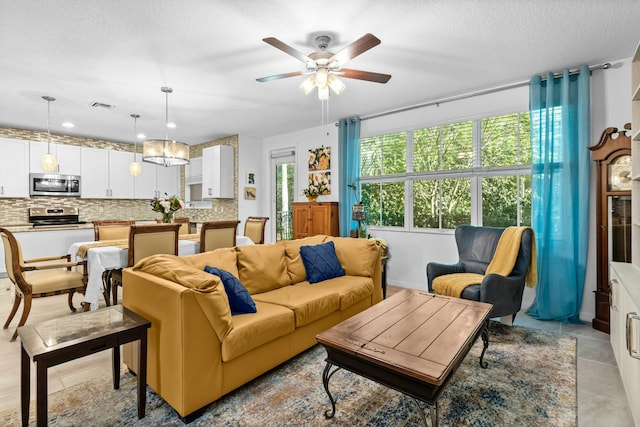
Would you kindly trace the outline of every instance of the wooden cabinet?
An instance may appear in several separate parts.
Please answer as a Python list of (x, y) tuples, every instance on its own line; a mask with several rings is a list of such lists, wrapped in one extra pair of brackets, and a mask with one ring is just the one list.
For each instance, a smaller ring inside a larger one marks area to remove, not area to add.
[(28, 142), (23, 140), (17, 140), (6, 138), (0, 138), (0, 145), (3, 155), (0, 161), (0, 197), (7, 198), (24, 198), (29, 196), (29, 177), (28, 173), (29, 155)]
[(339, 223), (338, 202), (297, 202), (292, 204), (293, 222), (293, 238), (296, 239), (321, 234), (335, 236), (339, 236)]
[(611, 267), (611, 286), (610, 339), (631, 412), (636, 426), (640, 426), (640, 295), (640, 288), (637, 284), (640, 280), (640, 269), (633, 264), (612, 262)]
[[(78, 146), (52, 143), (50, 146), (51, 152), (56, 156), (57, 164), (57, 168), (54, 173), (69, 175), (81, 175), (81, 148)], [(30, 155), (30, 165), (29, 170), (33, 173), (43, 173), (41, 162), (42, 155), (48, 152), (48, 144), (45, 142), (31, 141), (29, 145)]]
[(234, 198), (234, 147), (227, 145), (218, 145), (202, 149), (202, 199), (223, 198)]

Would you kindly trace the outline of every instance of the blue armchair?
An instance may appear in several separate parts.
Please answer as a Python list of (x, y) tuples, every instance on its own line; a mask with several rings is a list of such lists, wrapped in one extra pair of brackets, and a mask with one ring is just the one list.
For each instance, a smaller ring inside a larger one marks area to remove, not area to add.
[[(496, 274), (485, 275), (480, 284), (474, 284), (466, 287), (460, 296), (465, 299), (490, 303), (494, 306), (490, 317), (500, 317), (511, 315), (514, 321), (517, 313), (521, 308), (526, 275), (531, 261), (532, 253), (533, 233), (531, 229), (526, 229), (522, 234), (520, 247), (514, 268), (509, 276), (503, 276)], [(499, 240), (504, 230), (503, 228), (485, 227), (479, 227), (468, 225), (460, 225), (455, 230), (455, 237), (458, 249), (459, 259), (456, 264), (444, 264), (433, 262), (428, 263), (426, 269), (429, 291), (433, 292), (432, 283), (435, 278), (442, 275), (456, 273), (475, 273), (484, 275), (489, 264), (493, 258)]]

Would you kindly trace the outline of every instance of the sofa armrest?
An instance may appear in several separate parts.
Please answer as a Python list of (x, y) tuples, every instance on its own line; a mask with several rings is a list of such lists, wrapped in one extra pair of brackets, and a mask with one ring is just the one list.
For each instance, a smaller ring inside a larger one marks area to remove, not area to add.
[(521, 276), (507, 277), (496, 274), (489, 274), (484, 277), (480, 287), (480, 302), (490, 302), (494, 307), (491, 314), (492, 317), (501, 317), (510, 314), (516, 313), (520, 310), (522, 302), (522, 298), (525, 285), (524, 277)]
[(428, 291), (433, 293), (432, 284), (433, 280), (437, 277), (442, 275), (458, 273), (464, 273), (465, 271), (464, 267), (461, 263), (451, 264), (443, 264), (435, 262), (429, 262), (426, 267), (426, 271), (428, 282)]
[(207, 317), (196, 300), (194, 290), (148, 273), (127, 268), (123, 270), (123, 305), (151, 321), (152, 325), (148, 333), (148, 370), (147, 381), (150, 387), (166, 400), (181, 416), (185, 416), (207, 404), (222, 394), (221, 383), (222, 369), (221, 344)]

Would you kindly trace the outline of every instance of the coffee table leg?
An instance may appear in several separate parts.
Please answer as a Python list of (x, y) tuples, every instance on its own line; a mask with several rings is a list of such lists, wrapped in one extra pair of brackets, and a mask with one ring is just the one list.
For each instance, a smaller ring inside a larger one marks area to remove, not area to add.
[(483, 361), (484, 355), (489, 345), (489, 320), (487, 320), (483, 325), (481, 335), (482, 335), (483, 345), (483, 350), (482, 350), (479, 363), (480, 363), (481, 368), (485, 369), (488, 367), (488, 363)]
[(424, 410), (420, 404), (420, 401), (414, 397), (412, 397), (416, 407), (417, 407), (422, 419), (423, 423), (425, 427), (438, 427), (438, 409), (437, 400), (434, 404), (428, 403), (427, 404), (429, 410), (430, 418), (430, 425), (427, 418)]
[(323, 380), (323, 385), (332, 405), (332, 409), (325, 411), (324, 415), (327, 419), (331, 419), (335, 415), (336, 409), (335, 404), (336, 402), (329, 390), (329, 381), (332, 375), (336, 372), (342, 368), (336, 366), (336, 367), (332, 372), (330, 367), (335, 366), (330, 362), (328, 360), (324, 369), (322, 378)]
[(21, 406), (22, 426), (27, 426), (29, 418), (30, 392), (30, 358), (22, 345), (21, 346)]
[(117, 345), (112, 348), (112, 364), (113, 386), (114, 389), (119, 389), (120, 381), (120, 347), (121, 346)]

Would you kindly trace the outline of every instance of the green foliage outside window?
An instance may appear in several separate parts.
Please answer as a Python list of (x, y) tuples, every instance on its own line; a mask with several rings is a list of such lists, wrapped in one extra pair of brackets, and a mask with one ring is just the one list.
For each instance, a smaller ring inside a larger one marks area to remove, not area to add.
[[(517, 113), (507, 115), (457, 123), (361, 139), (361, 185), (368, 225), (404, 227), (406, 223), (405, 194), (409, 196), (413, 221), (410, 227), (417, 228), (453, 229), (460, 224), (472, 223), (473, 212), (480, 210), (473, 200), (481, 200), (480, 217), (483, 225), (492, 226), (529, 225), (531, 220), (531, 191), (529, 113)], [(413, 165), (408, 167), (406, 152), (413, 154)], [(480, 197), (473, 197), (474, 192), (480, 193)]]

